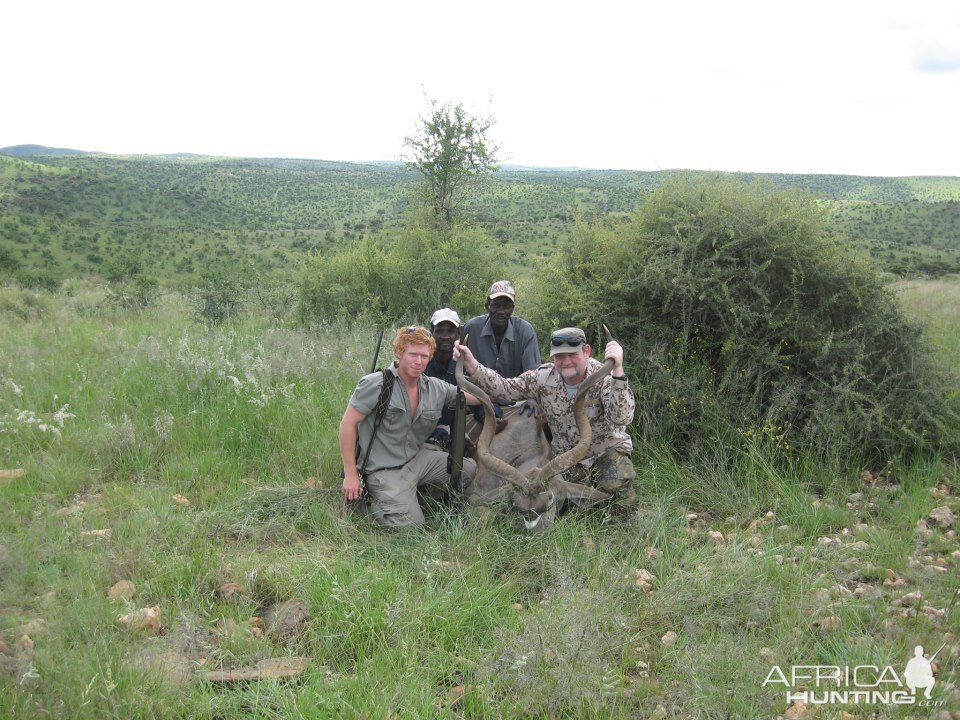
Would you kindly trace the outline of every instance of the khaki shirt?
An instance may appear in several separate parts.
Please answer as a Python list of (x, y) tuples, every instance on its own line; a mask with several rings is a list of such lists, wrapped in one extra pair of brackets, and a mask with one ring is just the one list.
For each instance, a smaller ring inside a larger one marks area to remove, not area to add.
[[(580, 437), (573, 413), (573, 398), (569, 396), (563, 379), (552, 363), (547, 363), (534, 370), (528, 371), (513, 379), (505, 379), (481, 364), (470, 379), (497, 400), (513, 402), (526, 399), (534, 399), (545, 414), (552, 433), (552, 448), (555, 455), (565, 452), (576, 445)], [(628, 382), (620, 380), (616, 381), (608, 376), (588, 392), (585, 402), (586, 412), (591, 424), (593, 435), (588, 455), (580, 464), (588, 467), (609, 448), (618, 448), (632, 453), (632, 441), (625, 428), (634, 420), (635, 399)], [(602, 363), (591, 357), (587, 365), (587, 376), (592, 375), (602, 367)]]
[[(421, 376), (419, 382), (420, 401), (415, 415), (411, 416), (409, 396), (403, 383), (397, 376), (396, 368), (391, 366), (388, 371), (396, 375), (390, 401), (372, 446), (366, 468), (367, 472), (401, 467), (414, 458), (422, 445), (437, 426), (443, 407), (455, 401), (457, 388), (439, 379)], [(358, 469), (373, 435), (374, 411), (383, 382), (382, 372), (378, 372), (362, 377), (348, 402), (365, 416), (358, 429), (361, 452)]]

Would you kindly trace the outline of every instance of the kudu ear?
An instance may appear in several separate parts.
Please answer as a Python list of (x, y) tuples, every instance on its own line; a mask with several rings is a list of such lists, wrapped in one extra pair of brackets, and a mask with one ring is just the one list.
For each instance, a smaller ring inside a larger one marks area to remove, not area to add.
[(558, 478), (549, 484), (560, 499), (574, 501), (582, 507), (589, 507), (612, 499), (612, 495), (598, 489), (577, 483), (566, 481)]

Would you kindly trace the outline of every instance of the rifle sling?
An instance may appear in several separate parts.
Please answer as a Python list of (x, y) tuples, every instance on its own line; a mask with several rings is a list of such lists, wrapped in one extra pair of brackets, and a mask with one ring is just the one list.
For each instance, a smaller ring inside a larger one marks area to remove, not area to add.
[(370, 441), (366, 449), (359, 472), (362, 494), (366, 495), (365, 471), (370, 452), (379, 427), (389, 406), (394, 384), (395, 376), (387, 367), (382, 370), (383, 376), (383, 384), (376, 404), (374, 410), (374, 423)]

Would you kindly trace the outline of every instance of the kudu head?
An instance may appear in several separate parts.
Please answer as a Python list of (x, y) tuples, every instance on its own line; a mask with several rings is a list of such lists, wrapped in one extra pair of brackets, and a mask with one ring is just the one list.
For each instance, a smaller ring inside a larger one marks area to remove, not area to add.
[[(496, 433), (496, 422), (491, 399), (487, 393), (465, 378), (463, 371), (462, 354), (457, 363), (456, 376), (461, 388), (477, 397), (485, 408), (484, 424), (477, 445), (477, 458), (481, 465), (494, 475), (504, 478), (510, 485), (509, 495), (512, 507), (522, 517), (526, 530), (543, 531), (552, 525), (559, 511), (568, 499), (592, 502), (599, 502), (610, 499), (612, 495), (588, 486), (564, 480), (561, 475), (585, 458), (589, 450), (593, 433), (585, 408), (586, 395), (590, 390), (612, 372), (613, 360), (607, 359), (601, 368), (582, 382), (574, 399), (573, 411), (580, 438), (573, 448), (555, 457), (544, 454), (545, 463), (524, 472), (490, 452), (490, 446)], [(607, 339), (613, 339), (607, 329)]]

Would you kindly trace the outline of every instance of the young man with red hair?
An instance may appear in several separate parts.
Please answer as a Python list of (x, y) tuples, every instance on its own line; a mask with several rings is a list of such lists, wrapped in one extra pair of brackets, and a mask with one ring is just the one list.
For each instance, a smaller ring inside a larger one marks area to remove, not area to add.
[[(359, 440), (360, 458), (366, 458), (364, 482), (369, 499), (369, 512), (374, 521), (383, 526), (394, 527), (423, 524), (424, 518), (418, 499), (418, 490), (434, 496), (449, 493), (450, 479), (447, 470), (447, 454), (434, 445), (425, 442), (436, 427), (443, 408), (455, 401), (457, 388), (437, 378), (427, 377), (424, 373), (434, 353), (436, 342), (430, 332), (421, 325), (399, 328), (393, 342), (395, 363), (386, 370), (394, 375), (393, 388), (380, 425), (374, 435), (375, 409), (385, 380), (382, 371), (366, 375), (360, 381), (351, 397), (339, 426), (339, 442), (344, 468), (343, 492), (345, 501), (360, 500), (362, 493), (356, 451)], [(463, 462), (463, 483), (470, 482), (476, 471), (475, 462), (465, 458)], [(467, 403), (473, 405), (480, 402), (467, 393)]]

